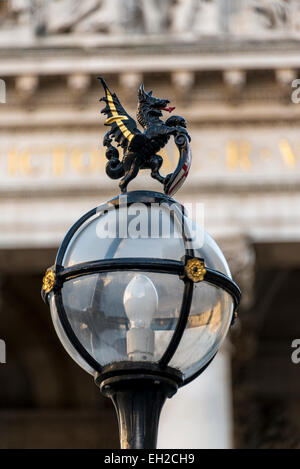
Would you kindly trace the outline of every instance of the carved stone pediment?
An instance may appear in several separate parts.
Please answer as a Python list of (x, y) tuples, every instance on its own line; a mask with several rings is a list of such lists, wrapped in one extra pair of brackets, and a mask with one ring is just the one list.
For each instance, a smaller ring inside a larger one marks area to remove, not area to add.
[(44, 18), (45, 30), (47, 34), (85, 33), (101, 33), (114, 35), (141, 29), (138, 24), (140, 5), (138, 0), (128, 0), (125, 2), (121, 0), (88, 0), (84, 2), (77, 0), (55, 0), (47, 4), (47, 11)]
[(25, 24), (29, 24), (31, 19), (31, 14), (32, 0), (11, 0), (10, 2), (6, 1), (0, 2), (0, 25), (6, 27), (10, 27)]
[(9, 27), (27, 26), (28, 29), (37, 34), (55, 35), (97, 33), (120, 36), (124, 34), (157, 35), (173, 34), (177, 36), (181, 34), (222, 36), (227, 34), (236, 36), (240, 38), (249, 37), (258, 37), (282, 35), (294, 36), (300, 33), (300, 6), (298, 0), (166, 0), (114, 0), (52, 0), (48, 3), (44, 0), (13, 0), (0, 2), (0, 24)]

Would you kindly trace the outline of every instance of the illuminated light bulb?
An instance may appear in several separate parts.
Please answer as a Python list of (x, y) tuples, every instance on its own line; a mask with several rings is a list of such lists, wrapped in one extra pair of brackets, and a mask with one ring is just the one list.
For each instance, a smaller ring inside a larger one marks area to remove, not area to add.
[(140, 361), (151, 360), (154, 353), (154, 333), (150, 326), (154, 315), (158, 307), (158, 297), (156, 289), (152, 281), (146, 276), (138, 273), (128, 284), (125, 290), (123, 298), (123, 302), (126, 314), (130, 322), (130, 328), (127, 334), (127, 353), (130, 360)]

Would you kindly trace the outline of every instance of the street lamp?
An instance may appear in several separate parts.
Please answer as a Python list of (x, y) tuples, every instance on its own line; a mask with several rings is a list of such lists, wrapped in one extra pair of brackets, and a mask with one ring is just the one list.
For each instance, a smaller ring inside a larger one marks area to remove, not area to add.
[[(184, 207), (170, 197), (170, 188), (180, 172), (176, 170), (165, 182), (165, 194), (149, 191), (126, 192), (90, 211), (78, 220), (68, 232), (58, 252), (55, 265), (46, 272), (43, 282), (42, 296), (49, 305), (54, 326), (60, 340), (69, 354), (81, 367), (93, 376), (102, 393), (112, 399), (118, 415), (121, 448), (155, 448), (160, 411), (166, 399), (173, 396), (179, 388), (196, 378), (214, 358), (232, 323), (240, 298), (240, 290), (232, 280), (227, 263), (219, 247), (207, 233), (188, 218)], [(175, 140), (180, 152), (179, 170), (183, 159), (190, 157), (188, 136), (181, 131)]]

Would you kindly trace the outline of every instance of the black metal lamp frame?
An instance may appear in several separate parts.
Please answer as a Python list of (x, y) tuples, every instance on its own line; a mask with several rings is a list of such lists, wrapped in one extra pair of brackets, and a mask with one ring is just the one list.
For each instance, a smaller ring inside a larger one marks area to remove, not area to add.
[[(186, 327), (192, 303), (194, 282), (187, 274), (187, 264), (189, 260), (196, 260), (204, 264), (206, 259), (200, 259), (195, 256), (194, 249), (188, 246), (190, 236), (184, 223), (184, 207), (170, 197), (156, 192), (140, 191), (126, 193), (128, 206), (134, 203), (142, 203), (148, 205), (155, 203), (163, 203), (175, 209), (176, 215), (182, 227), (182, 236), (185, 248), (185, 256), (179, 261), (168, 259), (140, 258), (127, 258), (98, 260), (65, 268), (62, 263), (70, 242), (77, 231), (88, 221), (96, 215), (106, 213), (110, 208), (120, 208), (120, 196), (88, 212), (73, 225), (67, 234), (58, 252), (54, 269), (54, 281), (51, 289), (55, 296), (55, 303), (60, 321), (67, 336), (71, 343), (84, 360), (96, 371), (95, 381), (99, 386), (102, 393), (112, 399), (117, 410), (120, 427), (121, 448), (154, 448), (156, 444), (158, 422), (160, 411), (166, 398), (172, 396), (178, 388), (190, 382), (203, 372), (212, 360), (187, 379), (177, 370), (168, 366), (178, 347)], [(61, 290), (65, 282), (71, 279), (94, 273), (125, 271), (123, 270), (163, 273), (179, 276), (184, 283), (184, 289), (180, 314), (170, 342), (162, 357), (157, 363), (137, 362), (122, 362), (104, 366), (95, 360), (82, 345), (73, 330), (66, 313), (63, 303)], [(204, 281), (225, 290), (232, 297), (235, 311), (239, 305), (241, 294), (239, 287), (227, 276), (220, 272), (205, 266), (205, 276)], [(41, 294), (47, 303), (50, 291), (44, 289)], [(133, 419), (139, 419), (134, 425)]]

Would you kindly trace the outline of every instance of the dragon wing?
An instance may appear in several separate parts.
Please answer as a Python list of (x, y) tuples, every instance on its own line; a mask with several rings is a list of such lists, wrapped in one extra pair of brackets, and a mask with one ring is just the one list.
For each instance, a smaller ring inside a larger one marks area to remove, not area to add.
[(129, 115), (121, 104), (118, 98), (115, 93), (111, 93), (105, 81), (102, 77), (98, 77), (102, 84), (104, 88), (106, 96), (100, 99), (100, 101), (104, 101), (106, 104), (105, 108), (101, 112), (108, 116), (105, 122), (105, 126), (111, 126), (110, 134), (114, 137), (115, 141), (119, 143), (123, 148), (128, 148), (129, 145), (134, 136), (141, 133), (139, 129), (137, 128), (135, 120), (129, 116)]

